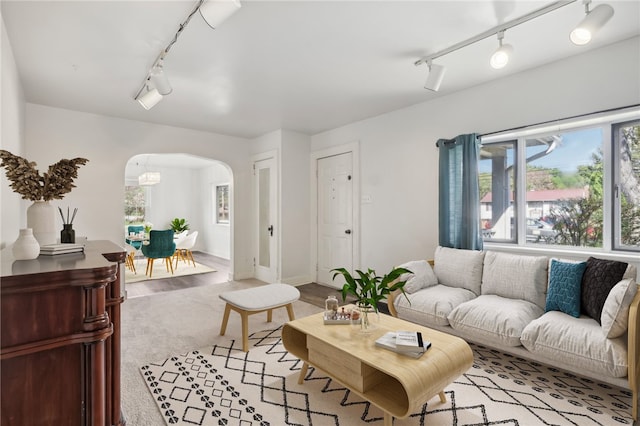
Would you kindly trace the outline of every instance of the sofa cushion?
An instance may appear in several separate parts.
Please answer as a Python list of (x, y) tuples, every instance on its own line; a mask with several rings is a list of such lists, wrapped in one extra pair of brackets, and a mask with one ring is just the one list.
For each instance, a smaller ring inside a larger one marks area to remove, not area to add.
[(398, 314), (398, 317), (412, 322), (426, 326), (445, 326), (449, 325), (447, 317), (454, 308), (460, 304), (476, 297), (471, 291), (465, 289), (450, 287), (438, 284), (438, 285), (426, 288), (412, 294), (407, 294), (409, 300), (401, 296), (395, 298), (394, 305)]
[(543, 310), (545, 306), (545, 297), (547, 289), (547, 278), (548, 258), (543, 256), (529, 256), (487, 251), (484, 260), (481, 293), (485, 295), (492, 294), (511, 299), (521, 299), (535, 304)]
[(583, 274), (586, 267), (586, 262), (573, 263), (561, 262), (552, 258), (549, 277), (549, 287), (546, 302), (545, 311), (557, 310), (577, 318), (580, 316), (581, 283)]
[(480, 295), (480, 291), (482, 275), (484, 252), (480, 251), (448, 248), (440, 246), (436, 248), (434, 260), (434, 270), (440, 284), (452, 287), (463, 288), (470, 290), (476, 295)]
[(602, 330), (607, 338), (614, 338), (623, 335), (627, 330), (628, 326), (629, 308), (637, 292), (637, 284), (631, 278), (624, 279), (617, 283), (610, 292), (604, 304), (601, 319)]
[(411, 261), (401, 265), (399, 267), (405, 268), (413, 272), (410, 274), (402, 274), (399, 279), (406, 281), (404, 288), (405, 292), (410, 293), (414, 293), (421, 289), (438, 284), (437, 278), (430, 264), (425, 260), (418, 260), (414, 261)]
[(626, 377), (628, 368), (626, 343), (625, 338), (607, 339), (598, 323), (593, 319), (584, 315), (578, 319), (558, 311), (550, 311), (531, 323), (524, 329), (521, 339), (523, 346), (531, 352), (542, 357), (550, 362), (557, 361), (573, 365), (577, 368), (603, 375), (615, 377)]
[(581, 300), (582, 312), (588, 315), (600, 324), (602, 311), (605, 301), (610, 291), (622, 278), (627, 268), (627, 263), (611, 260), (607, 260), (589, 257), (582, 281)]
[(476, 336), (486, 344), (500, 346), (521, 346), (520, 337), (525, 326), (543, 314), (543, 309), (528, 301), (512, 299), (494, 295), (483, 295), (459, 305), (449, 314), (448, 319), (451, 327), (467, 335)]
[(632, 264), (628, 264), (627, 268), (622, 278), (624, 279), (631, 278), (634, 282), (638, 282), (637, 275), (637, 270), (636, 266)]

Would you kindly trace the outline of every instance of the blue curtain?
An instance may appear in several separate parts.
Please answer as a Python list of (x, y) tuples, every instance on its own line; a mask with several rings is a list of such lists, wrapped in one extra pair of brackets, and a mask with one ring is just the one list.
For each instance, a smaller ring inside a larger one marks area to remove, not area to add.
[(478, 135), (474, 134), (460, 135), (451, 140), (441, 139), (436, 144), (439, 149), (439, 244), (444, 247), (478, 250), (482, 250), (483, 244), (480, 225), (480, 207), (478, 174), (479, 140)]

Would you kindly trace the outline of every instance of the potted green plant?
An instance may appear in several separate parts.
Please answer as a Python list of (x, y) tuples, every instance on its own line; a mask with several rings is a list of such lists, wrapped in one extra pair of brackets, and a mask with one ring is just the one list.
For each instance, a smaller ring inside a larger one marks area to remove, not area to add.
[(180, 233), (184, 231), (189, 229), (189, 225), (184, 218), (174, 218), (171, 222), (170, 224), (171, 228), (174, 232), (175, 233)]
[(399, 290), (407, 297), (404, 291), (404, 286), (407, 281), (400, 278), (404, 274), (410, 274), (413, 272), (403, 267), (398, 267), (393, 269), (388, 273), (383, 276), (377, 275), (375, 270), (369, 268), (366, 272), (359, 270), (355, 270), (355, 276), (344, 268), (331, 269), (334, 273), (333, 280), (339, 275), (343, 276), (345, 283), (340, 291), (344, 302), (349, 294), (356, 298), (356, 303), (361, 312), (361, 328), (366, 331), (371, 325), (369, 320), (368, 313), (372, 311), (378, 314), (378, 302), (385, 300), (390, 293)]

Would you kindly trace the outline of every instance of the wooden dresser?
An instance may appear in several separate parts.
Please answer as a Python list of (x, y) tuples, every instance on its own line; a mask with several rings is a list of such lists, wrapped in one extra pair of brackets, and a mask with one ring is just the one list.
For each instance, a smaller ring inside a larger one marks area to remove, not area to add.
[(1, 251), (0, 306), (1, 335), (0, 422), (3, 426), (24, 425), (66, 425), (118, 426), (125, 424), (120, 405), (120, 310), (124, 297), (124, 268), (125, 250), (110, 241), (88, 241), (83, 253), (39, 257), (34, 260), (14, 261), (10, 248)]

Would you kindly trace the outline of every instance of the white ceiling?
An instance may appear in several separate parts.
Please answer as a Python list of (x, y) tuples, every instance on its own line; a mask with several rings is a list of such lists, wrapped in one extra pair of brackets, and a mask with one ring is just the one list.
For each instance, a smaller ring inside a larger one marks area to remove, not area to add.
[(507, 31), (504, 40), (516, 48), (509, 66), (496, 72), (487, 63), (498, 42), (492, 37), (436, 60), (449, 69), (438, 94), (423, 89), (427, 67), (412, 65), (418, 59), (545, 5), (547, 1), (244, 1), (241, 9), (215, 31), (206, 25), (200, 14), (195, 14), (165, 59), (165, 69), (174, 91), (148, 112), (132, 99), (141, 86), (150, 66), (194, 7), (196, 1), (1, 1), (1, 9), (28, 102), (106, 115), (245, 137), (256, 137), (281, 128), (312, 134), (421, 102), (640, 34), (640, 0), (608, 1), (615, 8), (615, 15), (588, 46), (572, 46), (567, 35), (584, 15), (580, 0)]

